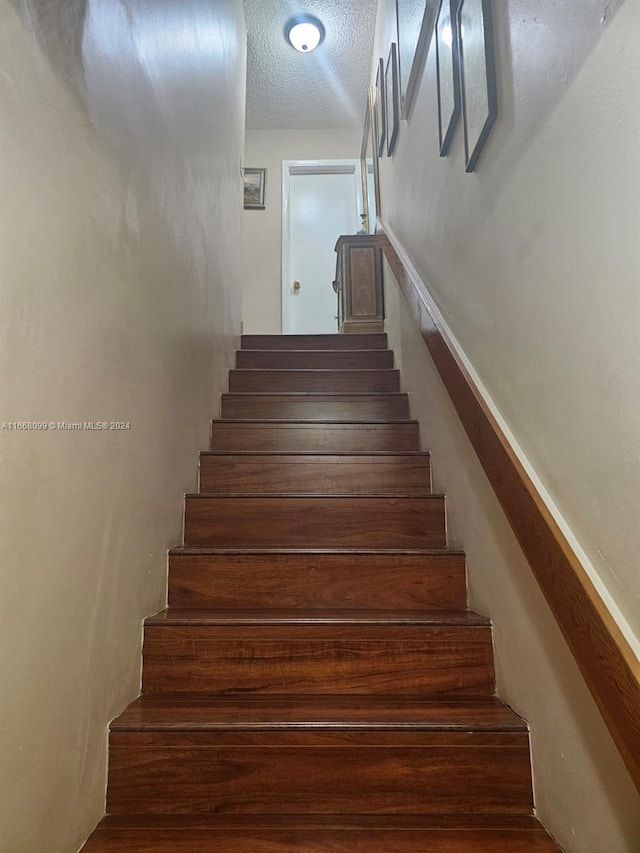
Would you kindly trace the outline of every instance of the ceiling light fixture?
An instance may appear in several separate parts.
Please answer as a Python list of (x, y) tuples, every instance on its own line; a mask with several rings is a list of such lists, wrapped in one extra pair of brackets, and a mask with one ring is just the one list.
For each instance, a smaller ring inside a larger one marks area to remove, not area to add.
[(302, 53), (309, 53), (315, 49), (323, 40), (325, 33), (322, 23), (316, 18), (310, 15), (299, 15), (291, 19), (286, 26), (286, 37), (290, 44), (298, 51)]

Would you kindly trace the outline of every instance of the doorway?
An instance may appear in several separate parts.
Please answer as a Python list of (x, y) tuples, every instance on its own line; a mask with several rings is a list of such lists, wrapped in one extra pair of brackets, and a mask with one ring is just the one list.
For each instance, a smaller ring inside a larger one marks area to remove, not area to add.
[(283, 161), (282, 286), (282, 328), (284, 334), (320, 334), (337, 332), (337, 297), (331, 285), (335, 275), (335, 244), (340, 234), (354, 234), (359, 230), (362, 207), (362, 195), (359, 160), (326, 161)]

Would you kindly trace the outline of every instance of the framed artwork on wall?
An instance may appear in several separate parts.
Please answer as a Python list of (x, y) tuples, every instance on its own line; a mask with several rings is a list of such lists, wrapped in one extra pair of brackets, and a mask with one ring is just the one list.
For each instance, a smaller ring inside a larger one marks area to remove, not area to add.
[(244, 209), (250, 209), (265, 210), (266, 169), (245, 167), (243, 170), (244, 190)]
[(385, 94), (384, 61), (380, 57), (376, 76), (375, 97), (375, 129), (377, 153), (380, 158), (384, 153), (384, 146), (386, 138), (386, 117)]
[(388, 157), (392, 154), (395, 146), (399, 129), (400, 119), (400, 107), (397, 50), (395, 41), (391, 46), (385, 71), (385, 94), (386, 116), (387, 150)]
[(435, 26), (436, 61), (437, 79), (439, 137), (440, 155), (444, 157), (447, 153), (457, 126), (460, 114), (460, 97), (459, 62), (456, 12), (457, 0), (441, 0)]
[(376, 219), (381, 213), (380, 196), (379, 171), (375, 125), (375, 93), (373, 88), (369, 86), (365, 116), (361, 149), (361, 174), (364, 211), (367, 215), (366, 222), (362, 222), (368, 233), (375, 233)]
[(433, 32), (438, 0), (396, 0), (396, 8), (398, 43), (398, 63), (400, 94), (400, 113), (402, 118), (408, 118), (415, 94), (424, 68), (424, 64)]
[(491, 8), (491, 0), (459, 0), (457, 19), (462, 115), (463, 113), (466, 168), (467, 173), (474, 170), (497, 116), (497, 89)]

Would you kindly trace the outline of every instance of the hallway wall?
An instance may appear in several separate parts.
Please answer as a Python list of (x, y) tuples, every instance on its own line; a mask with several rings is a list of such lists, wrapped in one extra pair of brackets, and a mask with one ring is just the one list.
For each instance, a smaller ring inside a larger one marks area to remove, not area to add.
[[(499, 117), (475, 173), (465, 175), (462, 126), (458, 126), (449, 157), (439, 158), (435, 56), (431, 48), (411, 115), (401, 125), (396, 154), (381, 161), (382, 214), (435, 296), (444, 317), (557, 508), (564, 529), (574, 536), (594, 577), (636, 648), (640, 648), (640, 581), (637, 570), (640, 547), (640, 383), (640, 247), (640, 173), (636, 149), (640, 128), (640, 2), (511, 2), (493, 5), (498, 71)], [(471, 605), (495, 619), (500, 692), (532, 725), (537, 804), (542, 817), (570, 853), (632, 852), (640, 843), (640, 803), (632, 783), (585, 690), (581, 688), (558, 631), (549, 632), (547, 606), (529, 590), (502, 522), (496, 516), (488, 534), (481, 521), (496, 514), (484, 505), (486, 489), (471, 471), (467, 477), (454, 474), (454, 453), (462, 447), (452, 439), (439, 385), (413, 357), (413, 379), (402, 364), (408, 382), (424, 386), (424, 443), (433, 447), (435, 485), (448, 493), (452, 539), (468, 549)], [(396, 39), (394, 0), (380, 0), (374, 59), (387, 56), (390, 42)], [(542, 650), (540, 659), (523, 654), (523, 648)]]
[(243, 327), (245, 333), (279, 334), (282, 330), (282, 291), (281, 268), (282, 216), (282, 160), (360, 159), (361, 129), (351, 130), (340, 129), (318, 130), (248, 130), (246, 135), (244, 163), (248, 167), (267, 168), (266, 210), (244, 210), (243, 229)]
[[(158, 6), (126, 0), (92, 0), (54, 5), (37, 0), (0, 0), (0, 443), (0, 850), (16, 853), (74, 853), (104, 812), (107, 724), (139, 692), (141, 620), (165, 605), (166, 549), (180, 542), (183, 492), (196, 487), (196, 451), (204, 447), (240, 330), (241, 155), (244, 129), (245, 36), (241, 0), (170, 0)], [(121, 430), (19, 429), (15, 423), (125, 423)]]

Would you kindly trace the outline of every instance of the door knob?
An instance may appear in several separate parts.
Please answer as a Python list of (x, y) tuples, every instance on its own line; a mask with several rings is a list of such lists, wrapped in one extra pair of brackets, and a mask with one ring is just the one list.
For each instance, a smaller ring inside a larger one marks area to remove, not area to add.
[(293, 283), (293, 288), (294, 292), (298, 292), (301, 288), (301, 282), (297, 280), (296, 279)]

